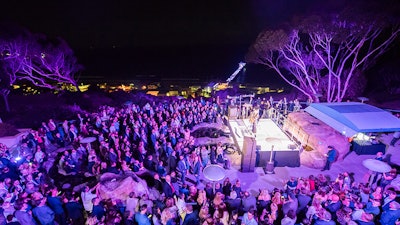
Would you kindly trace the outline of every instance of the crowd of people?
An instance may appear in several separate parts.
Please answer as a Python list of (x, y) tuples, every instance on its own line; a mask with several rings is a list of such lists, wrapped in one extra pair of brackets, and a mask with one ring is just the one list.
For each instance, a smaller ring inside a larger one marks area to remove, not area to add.
[[(390, 185), (391, 178), (396, 177), (396, 171), (385, 174), (371, 183), (364, 184), (356, 182), (345, 172), (334, 178), (322, 175), (296, 178), (291, 176), (284, 188), (269, 190), (260, 187), (260, 192), (256, 195), (242, 189), (240, 180), (230, 181), (228, 177), (221, 183), (211, 184), (201, 179), (202, 169), (210, 164), (220, 164), (226, 168), (230, 167), (221, 145), (211, 146), (196, 146), (190, 130), (196, 125), (202, 123), (222, 123), (222, 110), (216, 102), (199, 99), (148, 103), (142, 106), (133, 104), (119, 108), (104, 106), (98, 112), (78, 114), (73, 120), (55, 121), (51, 119), (43, 123), (39, 129), (30, 131), (22, 140), (20, 155), (13, 157), (6, 147), (0, 147), (0, 165), (2, 172), (0, 176), (0, 224), (38, 224), (43, 225), (62, 224), (112, 224), (159, 225), (237, 225), (278, 224), (400, 224), (400, 205), (398, 199), (398, 190)], [(135, 193), (134, 188), (126, 199), (104, 198), (99, 191), (98, 177), (105, 173), (122, 174), (150, 174), (152, 179), (146, 178), (148, 188), (158, 193), (157, 197)], [(60, 176), (91, 178), (93, 182), (88, 182), (77, 190), (64, 184), (69, 182), (52, 175), (46, 165), (49, 160), (48, 146), (55, 146), (62, 150), (53, 165)], [(90, 144), (83, 144), (82, 139), (94, 136), (96, 141)]]

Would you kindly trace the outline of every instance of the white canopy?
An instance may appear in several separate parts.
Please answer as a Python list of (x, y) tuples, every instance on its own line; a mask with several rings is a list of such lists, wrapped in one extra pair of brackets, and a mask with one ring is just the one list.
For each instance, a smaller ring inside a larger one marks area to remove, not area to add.
[(342, 102), (340, 103), (314, 103), (307, 107), (305, 111), (327, 124), (347, 137), (353, 136), (358, 133), (383, 132), (389, 132), (400, 131), (400, 119), (399, 119), (388, 112), (379, 108), (367, 104), (356, 102)]

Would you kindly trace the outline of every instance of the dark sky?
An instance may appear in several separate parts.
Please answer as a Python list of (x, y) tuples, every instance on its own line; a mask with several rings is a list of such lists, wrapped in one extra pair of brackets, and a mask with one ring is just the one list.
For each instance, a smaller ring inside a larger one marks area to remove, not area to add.
[[(27, 28), (33, 32), (46, 34), (51, 37), (61, 37), (67, 41), (75, 52), (79, 60), (86, 68), (83, 75), (133, 77), (138, 74), (176, 77), (177, 76), (199, 76), (207, 78), (213, 78), (217, 77), (226, 78), (235, 70), (238, 62), (243, 59), (247, 49), (262, 29), (269, 26), (275, 26), (290, 19), (293, 15), (312, 11), (321, 6), (315, 6), (316, 0), (247, 0), (239, 1), (235, 0), (219, 1), (169, 1), (97, 0), (31, 1), (10, 1), (2, 5), (0, 19), (4, 22), (11, 22)], [(323, 3), (325, 7), (337, 7), (342, 1), (334, 0), (331, 4)]]
[(69, 0), (67, 1), (9, 1), (1, 10), (1, 19), (17, 23), (35, 32), (40, 32), (53, 36), (60, 36), (67, 40), (73, 47), (79, 48), (98, 47), (108, 48), (114, 46), (118, 47), (155, 46), (169, 46), (223, 44), (248, 44), (264, 26), (286, 20), (287, 16), (304, 10), (310, 6), (313, 1), (286, 0), (278, 1), (267, 0), (261, 1), (237, 1), (233, 0), (227, 1), (121, 1), (101, 0), (92, 1), (84, 0)]

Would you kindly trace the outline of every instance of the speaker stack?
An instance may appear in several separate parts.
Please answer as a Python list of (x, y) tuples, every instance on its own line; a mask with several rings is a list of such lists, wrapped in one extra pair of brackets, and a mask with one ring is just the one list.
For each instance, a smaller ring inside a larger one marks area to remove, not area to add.
[(254, 136), (250, 136), (246, 135), (245, 134), (244, 139), (242, 152), (242, 156), (241, 167), (242, 172), (254, 172), (255, 165), (256, 161), (256, 141)]

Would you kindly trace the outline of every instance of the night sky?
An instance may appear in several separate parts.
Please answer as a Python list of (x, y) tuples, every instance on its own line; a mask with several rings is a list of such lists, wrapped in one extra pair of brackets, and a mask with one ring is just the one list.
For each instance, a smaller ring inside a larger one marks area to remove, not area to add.
[(208, 79), (216, 78), (225, 79), (236, 69), (238, 63), (243, 59), (248, 48), (260, 32), (267, 27), (275, 27), (290, 19), (293, 15), (308, 13), (321, 8), (326, 10), (340, 8), (344, 1), (335, 0), (330, 3), (314, 0), (251, 0), (235, 1), (124, 1), (98, 0), (94, 1), (80, 0), (57, 1), (10, 1), (2, 6), (0, 18), (1, 22), (11, 22), (27, 28), (32, 32), (44, 34), (51, 37), (61, 37), (67, 41), (76, 53), (78, 60), (85, 68), (82, 76), (96, 76), (113, 77), (133, 79), (142, 75), (155, 75), (159, 77), (192, 77)]

